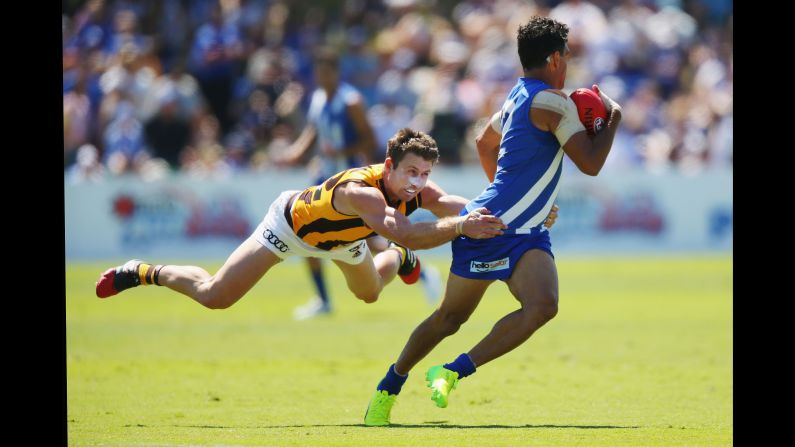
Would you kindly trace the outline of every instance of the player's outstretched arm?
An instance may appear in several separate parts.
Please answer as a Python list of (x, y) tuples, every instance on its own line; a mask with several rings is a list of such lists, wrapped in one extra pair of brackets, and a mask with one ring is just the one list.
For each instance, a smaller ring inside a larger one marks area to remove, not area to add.
[[(428, 181), (428, 183), (422, 191), (422, 207), (429, 210), (438, 217), (458, 216), (469, 200), (460, 196), (447, 194), (441, 187), (432, 181)], [(544, 223), (545, 227), (550, 228), (555, 224), (558, 214), (559, 207), (554, 203)]]
[(376, 189), (351, 183), (345, 185), (336, 191), (335, 205), (339, 211), (360, 216), (364, 222), (377, 233), (413, 250), (431, 248), (449, 241), (461, 234), (477, 239), (484, 239), (503, 234), (504, 225), (500, 219), (489, 214), (488, 210), (482, 209), (476, 210), (465, 216), (446, 217), (436, 221), (412, 223), (408, 218), (387, 204), (381, 192)]
[(434, 182), (429, 180), (420, 193), (421, 197), (422, 208), (429, 210), (438, 217), (443, 217), (458, 216), (469, 200), (460, 196), (447, 194), (439, 185)]

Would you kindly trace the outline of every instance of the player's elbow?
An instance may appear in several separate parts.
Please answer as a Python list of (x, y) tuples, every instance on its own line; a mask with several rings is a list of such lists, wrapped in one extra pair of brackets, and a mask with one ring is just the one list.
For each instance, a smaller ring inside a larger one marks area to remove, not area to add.
[(598, 168), (592, 168), (585, 170), (581, 171), (585, 174), (589, 176), (597, 176), (599, 173), (601, 169), (597, 167)]
[(591, 176), (597, 176), (601, 170), (603, 165), (594, 163), (583, 163), (577, 167), (585, 174)]
[(431, 248), (433, 247), (428, 245), (419, 243), (414, 240), (409, 239), (404, 241), (403, 246), (411, 250), (421, 250)]
[(422, 249), (428, 247), (421, 247), (417, 240), (414, 236), (411, 231), (400, 231), (392, 234), (392, 235), (389, 239), (398, 244), (409, 249), (414, 250)]
[(360, 300), (368, 304), (375, 303), (378, 299), (379, 294), (377, 293), (366, 293), (358, 292), (360, 293), (355, 293), (355, 296)]
[(483, 134), (476, 136), (475, 141), (475, 146), (477, 150), (479, 153), (483, 153), (485, 151), (486, 147), (484, 143), (484, 139), (482, 135)]
[(481, 157), (490, 155), (498, 151), (499, 146), (495, 146), (487, 143), (489, 142), (481, 136), (477, 136), (475, 140), (475, 145), (479, 155)]

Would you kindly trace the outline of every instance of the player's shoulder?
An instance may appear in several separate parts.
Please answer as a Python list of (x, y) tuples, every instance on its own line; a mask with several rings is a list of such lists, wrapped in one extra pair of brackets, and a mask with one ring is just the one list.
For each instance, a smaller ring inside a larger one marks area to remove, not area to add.
[(359, 187), (377, 187), (383, 176), (383, 162), (382, 164), (378, 164), (363, 166), (346, 170), (340, 175), (336, 177), (338, 182), (342, 184), (347, 183), (355, 183), (350, 187), (354, 188)]
[(534, 96), (532, 104), (534, 105), (538, 103), (561, 103), (566, 102), (571, 99), (563, 91), (556, 89), (546, 89), (540, 91)]
[(386, 201), (386, 197), (377, 185), (370, 182), (365, 179), (357, 178), (349, 178), (339, 183), (341, 183), (336, 189), (335, 195), (348, 204), (358, 204), (378, 203)]
[(546, 89), (539, 92), (539, 94), (543, 93), (544, 94), (553, 94), (565, 99), (569, 97), (562, 91), (558, 89)]
[(345, 83), (340, 83), (339, 90), (340, 88), (340, 95), (346, 104), (349, 105), (360, 103), (363, 101), (363, 97), (357, 88), (349, 84)]
[(346, 178), (380, 178), (384, 172), (384, 163), (374, 164), (362, 166), (354, 168), (348, 169), (345, 173)]
[(312, 92), (311, 99), (312, 102), (321, 101), (325, 101), (326, 97), (326, 93), (324, 89), (318, 87)]
[(315, 115), (319, 114), (322, 108), (326, 102), (326, 92), (321, 88), (316, 88), (311, 95), (308, 115), (309, 114), (310, 118)]
[(532, 108), (546, 110), (563, 115), (573, 107), (576, 111), (576, 106), (569, 96), (560, 90), (556, 89), (545, 89), (537, 93), (533, 99), (531, 106)]

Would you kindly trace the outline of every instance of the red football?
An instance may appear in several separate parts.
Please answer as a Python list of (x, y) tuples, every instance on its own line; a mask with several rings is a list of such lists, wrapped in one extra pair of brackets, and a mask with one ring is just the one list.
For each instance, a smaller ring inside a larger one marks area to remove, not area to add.
[(607, 113), (606, 108), (598, 93), (590, 89), (582, 88), (578, 88), (569, 95), (576, 105), (578, 110), (579, 117), (589, 136), (593, 136), (603, 128), (607, 122)]

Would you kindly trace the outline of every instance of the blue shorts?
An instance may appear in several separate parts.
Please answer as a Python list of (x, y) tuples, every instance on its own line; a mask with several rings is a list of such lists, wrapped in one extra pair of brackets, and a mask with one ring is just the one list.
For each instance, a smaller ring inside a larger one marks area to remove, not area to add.
[(510, 278), (515, 265), (524, 253), (533, 249), (539, 249), (546, 252), (554, 258), (548, 231), (541, 230), (540, 226), (528, 234), (507, 234), (489, 239), (472, 239), (461, 235), (452, 241), (452, 247), (453, 259), (450, 271), (464, 278), (489, 280), (494, 279), (504, 280)]

